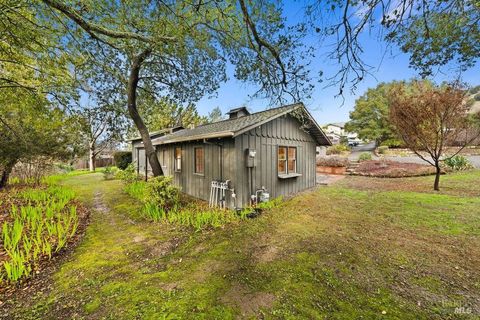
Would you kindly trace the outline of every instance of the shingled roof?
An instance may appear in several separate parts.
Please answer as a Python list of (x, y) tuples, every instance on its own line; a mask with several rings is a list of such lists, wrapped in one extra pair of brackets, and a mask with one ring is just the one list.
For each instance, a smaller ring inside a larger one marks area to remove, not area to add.
[(281, 116), (290, 113), (295, 116), (301, 118), (304, 124), (303, 129), (310, 133), (316, 140), (319, 145), (331, 145), (330, 141), (307, 110), (302, 103), (297, 103), (250, 114), (237, 118), (225, 120), (203, 125), (190, 129), (185, 129), (153, 139), (152, 143), (156, 145), (197, 140), (217, 138), (234, 137)]

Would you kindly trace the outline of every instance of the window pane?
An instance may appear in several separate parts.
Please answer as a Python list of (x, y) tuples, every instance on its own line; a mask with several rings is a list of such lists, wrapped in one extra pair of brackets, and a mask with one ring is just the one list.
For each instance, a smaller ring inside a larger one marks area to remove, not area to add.
[(288, 148), (284, 147), (278, 147), (278, 160), (286, 160), (286, 149)]
[(288, 173), (296, 173), (296, 147), (288, 147)]
[(289, 147), (288, 150), (288, 160), (296, 160), (296, 147)]
[(280, 160), (278, 164), (278, 172), (281, 173), (286, 173), (286, 161), (284, 160)]
[(203, 174), (204, 172), (204, 155), (203, 148), (196, 148), (194, 149), (195, 157), (195, 173), (199, 173)]
[(290, 160), (289, 158), (288, 163), (288, 172), (291, 173), (296, 173), (296, 160)]
[(283, 173), (284, 175), (286, 172), (286, 160), (279, 160), (278, 163), (278, 173), (281, 174)]

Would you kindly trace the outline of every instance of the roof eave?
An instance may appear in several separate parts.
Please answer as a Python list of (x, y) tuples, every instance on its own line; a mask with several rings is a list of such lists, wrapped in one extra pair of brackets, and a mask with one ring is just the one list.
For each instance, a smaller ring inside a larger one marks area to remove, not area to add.
[(221, 132), (203, 134), (192, 136), (180, 137), (171, 139), (159, 140), (155, 141), (155, 140), (152, 141), (153, 145), (161, 145), (182, 142), (199, 140), (208, 139), (233, 137), (235, 132), (229, 131), (223, 131)]
[(304, 111), (306, 112), (310, 119), (322, 135), (325, 140), (326, 142), (327, 140), (327, 144), (321, 144), (320, 141), (317, 141), (318, 144), (316, 145), (321, 146), (329, 146), (333, 145), (329, 138), (318, 124), (314, 118), (306, 108), (304, 106)]

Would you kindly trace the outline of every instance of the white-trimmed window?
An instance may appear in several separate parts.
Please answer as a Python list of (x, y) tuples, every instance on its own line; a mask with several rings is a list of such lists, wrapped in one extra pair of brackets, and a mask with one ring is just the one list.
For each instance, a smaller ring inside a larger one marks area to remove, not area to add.
[(181, 147), (175, 147), (174, 152), (174, 166), (175, 172), (179, 172), (181, 171), (182, 161), (182, 151)]
[(286, 174), (297, 173), (297, 147), (278, 146), (278, 164), (277, 169), (279, 175)]

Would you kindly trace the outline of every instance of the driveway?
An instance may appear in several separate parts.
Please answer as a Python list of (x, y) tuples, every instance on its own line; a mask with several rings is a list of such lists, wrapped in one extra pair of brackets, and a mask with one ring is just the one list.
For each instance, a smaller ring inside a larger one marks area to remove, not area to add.
[[(365, 152), (371, 152), (374, 159), (379, 159), (373, 155), (373, 151), (375, 150), (375, 142), (370, 143), (360, 145), (351, 149), (351, 153), (348, 155), (349, 160), (357, 160), (360, 155)], [(426, 162), (414, 154), (410, 156), (401, 157), (399, 156), (385, 156), (385, 159), (399, 162), (412, 163), (426, 164)], [(475, 168), (480, 168), (480, 155), (474, 155), (472, 156), (466, 156)]]
[[(413, 155), (415, 156), (408, 156), (404, 157), (396, 156), (385, 156), (385, 159), (399, 162), (412, 163), (427, 164), (426, 162), (417, 156)], [(474, 156), (466, 156), (467, 159), (471, 162), (474, 167), (479, 168), (480, 168), (480, 156), (476, 155)]]
[(369, 142), (371, 143), (361, 144), (355, 147), (352, 147), (351, 152), (348, 157), (350, 161), (351, 160), (357, 160), (361, 153), (368, 152), (373, 153), (373, 152), (375, 149), (375, 142)]

